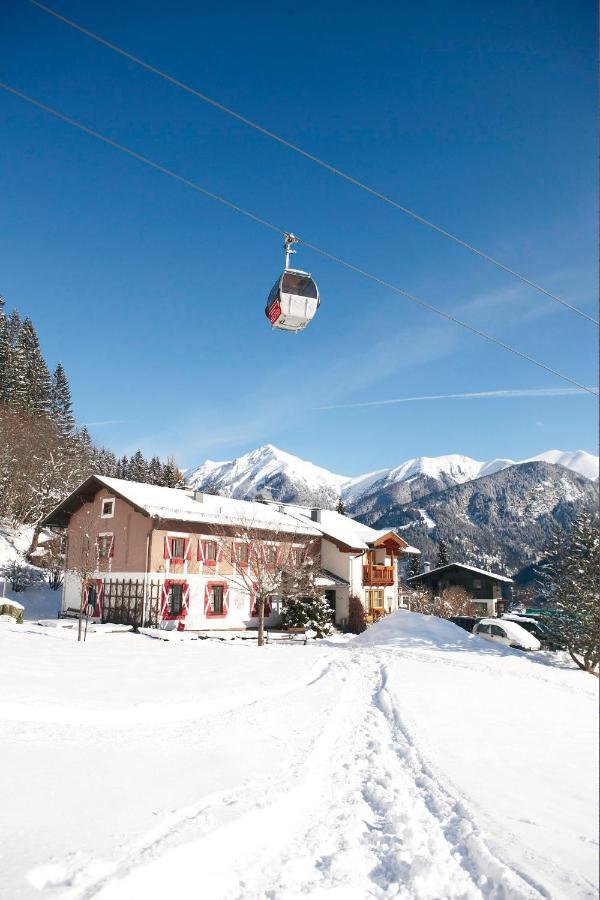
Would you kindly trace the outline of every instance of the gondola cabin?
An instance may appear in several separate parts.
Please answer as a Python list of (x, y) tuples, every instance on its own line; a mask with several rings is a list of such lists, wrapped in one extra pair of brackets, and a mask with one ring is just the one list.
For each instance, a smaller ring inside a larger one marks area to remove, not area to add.
[(265, 312), (273, 328), (295, 332), (303, 330), (313, 318), (320, 304), (319, 292), (316, 284), (309, 273), (294, 269), (286, 269), (274, 285), (269, 295)]

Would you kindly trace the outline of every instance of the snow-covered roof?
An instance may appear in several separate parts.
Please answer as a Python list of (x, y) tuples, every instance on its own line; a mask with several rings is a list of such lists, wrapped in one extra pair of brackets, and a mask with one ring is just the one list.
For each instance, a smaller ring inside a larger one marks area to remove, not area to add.
[(417, 580), (435, 573), (441, 572), (452, 567), (458, 567), (472, 572), (478, 574), (493, 578), (499, 581), (509, 583), (513, 583), (513, 579), (490, 571), (480, 569), (463, 563), (453, 562), (430, 570), (411, 577), (406, 581), (412, 581)]
[(150, 516), (173, 521), (226, 525), (243, 525), (247, 527), (317, 536), (321, 533), (311, 523), (292, 520), (272, 506), (253, 501), (238, 500), (209, 494), (201, 494), (197, 500), (193, 490), (163, 487), (104, 476), (96, 475), (86, 481), (58, 506), (45, 520), (51, 524), (63, 507), (90, 481), (94, 480)]
[(313, 512), (311, 508), (295, 506), (284, 506), (285, 514), (296, 519), (309, 519), (314, 527), (323, 535), (350, 548), (358, 550), (365, 550), (384, 537), (393, 533), (398, 540), (404, 542), (397, 534), (389, 529), (377, 530), (365, 525), (350, 517), (331, 510), (318, 510), (318, 521), (311, 518)]

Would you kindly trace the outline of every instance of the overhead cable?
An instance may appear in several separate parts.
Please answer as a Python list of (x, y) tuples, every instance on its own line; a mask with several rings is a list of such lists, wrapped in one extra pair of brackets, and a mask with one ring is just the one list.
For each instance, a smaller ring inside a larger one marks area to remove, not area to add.
[(150, 72), (273, 140), (400, 211), (480, 257), (581, 317), (598, 326), (598, 321), (556, 294), (540, 285), (474, 245), (428, 219), (367, 184), (317, 156), (239, 113), (177, 78), (145, 61), (61, 14), (37, 0), (29, 0), (30, 3), (46, 13)]
[[(283, 236), (289, 232), (224, 197), (209, 190), (189, 179), (93, 129), (7, 84), (0, 81), (0, 88), (14, 95), (60, 120), (116, 149), (204, 195), (243, 215), (247, 218)], [(299, 242), (316, 253), (388, 289), (398, 295), (523, 359), (590, 394), (597, 395), (598, 392), (559, 372), (546, 364), (477, 328), (425, 301), (389, 282), (320, 247), (300, 238)]]

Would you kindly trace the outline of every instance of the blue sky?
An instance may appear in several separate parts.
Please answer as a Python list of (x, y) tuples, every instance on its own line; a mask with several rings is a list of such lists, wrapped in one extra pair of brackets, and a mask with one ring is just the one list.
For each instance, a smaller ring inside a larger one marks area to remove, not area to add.
[[(499, 456), (521, 458), (552, 447), (597, 451), (596, 402), (590, 395), (495, 397), (320, 410), (315, 407), (364, 403), (391, 398), (562, 387), (560, 381), (302, 248), (295, 260), (318, 279), (323, 303), (312, 325), (299, 336), (270, 332), (263, 304), (283, 260), (279, 236), (1, 92), (0, 193), (1, 260), (0, 290), (8, 303), (34, 319), (48, 360), (66, 365), (80, 422), (115, 422), (90, 427), (95, 438), (118, 452), (174, 453), (181, 465), (231, 457), (267, 441), (334, 470), (353, 474), (398, 463), (409, 456), (459, 452), (480, 458)], [(596, 5), (578, 0), (522, 2), (319, 3), (309, 0), (293, 8), (277, 3), (128, 2), (56, 0), (53, 8), (356, 176), (467, 239), (595, 316), (596, 289)], [(0, 79), (280, 225), (459, 316), (588, 385), (597, 385), (597, 329), (433, 232), (75, 32), (23, 0), (4, 0), (0, 14)]]

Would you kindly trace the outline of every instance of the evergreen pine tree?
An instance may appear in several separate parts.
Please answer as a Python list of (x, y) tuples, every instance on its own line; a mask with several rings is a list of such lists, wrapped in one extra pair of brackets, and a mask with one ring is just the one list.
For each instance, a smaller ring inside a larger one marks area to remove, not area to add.
[(341, 496), (340, 497), (337, 502), (336, 506), (335, 511), (341, 515), (346, 515), (346, 508)]
[(449, 564), (450, 560), (449, 559), (448, 548), (446, 542), (440, 538), (438, 542), (438, 549), (436, 565), (437, 567), (441, 567)]
[(181, 488), (184, 484), (183, 476), (176, 463), (174, 457), (169, 457), (163, 466), (161, 476), (162, 486), (174, 488)]
[(598, 574), (600, 563), (600, 541), (598, 531), (598, 518), (588, 513), (581, 513), (572, 523), (570, 532), (566, 534), (558, 527), (547, 548), (547, 559), (543, 568), (550, 607), (543, 618), (544, 623), (566, 648), (577, 666), (587, 672), (598, 675), (600, 633), (599, 627), (598, 594)]
[(423, 567), (422, 568), (421, 555), (419, 554), (411, 555), (407, 573), (407, 578), (411, 578), (422, 573)]
[(128, 480), (129, 466), (129, 461), (128, 457), (124, 454), (120, 459), (117, 464), (117, 471), (116, 478)]
[(68, 435), (72, 433), (75, 424), (72, 409), (71, 393), (67, 377), (64, 368), (60, 362), (59, 362), (52, 376), (50, 391), (50, 412), (53, 420), (63, 435)]
[(160, 485), (162, 476), (162, 465), (158, 456), (154, 456), (150, 461), (148, 468), (148, 482), (155, 485)]
[(38, 337), (30, 318), (26, 318), (23, 322), (17, 340), (17, 350), (21, 356), (21, 363), (19, 389), (20, 397), (15, 398), (17, 405), (23, 405), (28, 407), (34, 415), (45, 415), (49, 413), (51, 388), (50, 377), (46, 364), (41, 353)]
[(9, 341), (8, 324), (4, 310), (5, 302), (0, 294), (0, 403), (8, 402), (10, 395), (9, 377), (10, 375), (10, 348)]
[(28, 405), (27, 364), (26, 352), (21, 339), (22, 326), (18, 310), (13, 310), (6, 321), (6, 339), (8, 347), (8, 371), (6, 384), (7, 402), (18, 408), (25, 409)]
[(131, 458), (129, 464), (128, 479), (137, 482), (147, 482), (149, 475), (149, 467), (140, 449), (138, 449)]

